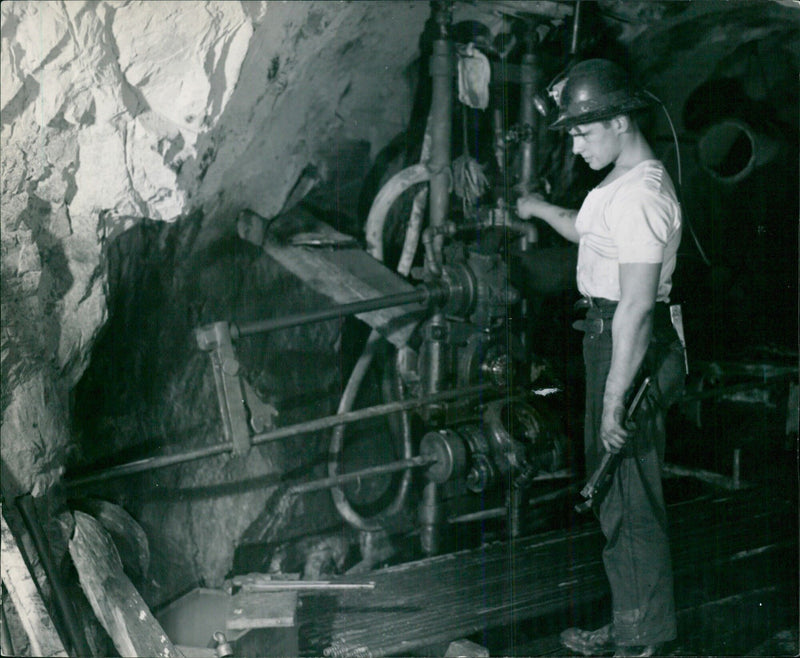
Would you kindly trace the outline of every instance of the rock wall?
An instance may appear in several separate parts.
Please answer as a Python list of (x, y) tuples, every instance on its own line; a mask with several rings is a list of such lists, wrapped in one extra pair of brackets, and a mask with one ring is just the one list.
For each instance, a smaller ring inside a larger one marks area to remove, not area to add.
[(234, 211), (246, 206), (268, 217), (278, 213), (301, 170), (340, 140), (367, 140), (376, 151), (405, 125), (412, 91), (405, 70), (418, 54), (412, 47), (429, 12), (426, 3), (232, 2), (18, 2), (2, 4), (2, 77), (0, 81), (2, 196), (2, 437), (4, 486), (28, 492), (42, 472), (56, 478), (68, 443), (69, 392), (86, 368), (93, 345), (108, 316), (106, 252), (117, 236), (145, 219), (172, 222), (201, 208), (204, 244), (231, 231)]

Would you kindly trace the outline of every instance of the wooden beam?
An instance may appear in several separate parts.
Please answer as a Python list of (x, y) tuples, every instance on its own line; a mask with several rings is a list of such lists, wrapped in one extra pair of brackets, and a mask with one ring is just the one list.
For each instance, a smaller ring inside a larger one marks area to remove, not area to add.
[(2, 504), (0, 504), (0, 520), (1, 552), (0, 568), (3, 582), (17, 611), (22, 624), (29, 639), (32, 655), (48, 657), (55, 656), (68, 656), (62, 641), (57, 632), (47, 609), (39, 593), (36, 582), (31, 574), (15, 539), (2, 513)]
[(111, 537), (98, 521), (91, 516), (75, 510), (75, 530), (69, 541), (69, 551), (78, 573), (81, 586), (96, 616), (111, 638), (119, 654), (124, 657), (153, 656), (172, 658), (182, 655), (170, 640), (124, 572), (121, 560)]
[[(356, 302), (398, 293), (413, 292), (414, 286), (353, 244), (354, 240), (299, 209), (270, 222), (268, 232), (266, 220), (250, 212), (239, 217), (239, 235), (260, 246), (268, 255), (314, 290), (340, 304)], [(425, 309), (417, 305), (405, 305), (361, 314), (357, 317), (379, 332), (398, 348), (404, 346), (415, 327), (425, 317)]]

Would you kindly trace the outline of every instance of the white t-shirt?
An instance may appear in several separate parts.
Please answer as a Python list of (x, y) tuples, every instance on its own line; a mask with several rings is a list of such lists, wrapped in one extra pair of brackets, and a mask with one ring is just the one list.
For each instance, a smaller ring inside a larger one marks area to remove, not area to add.
[(669, 301), (676, 256), (681, 237), (681, 212), (672, 181), (662, 163), (656, 160), (645, 160), (609, 184), (592, 189), (583, 202), (576, 219), (575, 227), (580, 237), (577, 270), (577, 286), (583, 296), (620, 300), (619, 263), (662, 263), (656, 301)]

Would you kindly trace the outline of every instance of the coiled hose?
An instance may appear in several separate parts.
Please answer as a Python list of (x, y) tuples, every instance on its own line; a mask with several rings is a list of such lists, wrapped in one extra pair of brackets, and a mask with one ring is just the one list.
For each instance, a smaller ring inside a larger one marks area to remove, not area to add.
[[(338, 512), (350, 525), (362, 531), (375, 532), (383, 529), (390, 524), (389, 518), (397, 515), (403, 508), (411, 486), (412, 469), (404, 471), (395, 498), (386, 509), (372, 517), (363, 517), (353, 508), (340, 487), (331, 488), (332, 498)], [(383, 339), (376, 330), (372, 330), (364, 350), (353, 370), (342, 395), (337, 412), (341, 414), (351, 410), (355, 402), (358, 392), (379, 347)], [(329, 476), (339, 475), (339, 467), (344, 444), (344, 426), (337, 426), (333, 432), (329, 446), (328, 469)], [(400, 412), (400, 421), (403, 446), (403, 459), (412, 458), (411, 424), (408, 411)], [(398, 397), (402, 396), (402, 386), (397, 368), (392, 366), (388, 386), (391, 386), (391, 394)]]

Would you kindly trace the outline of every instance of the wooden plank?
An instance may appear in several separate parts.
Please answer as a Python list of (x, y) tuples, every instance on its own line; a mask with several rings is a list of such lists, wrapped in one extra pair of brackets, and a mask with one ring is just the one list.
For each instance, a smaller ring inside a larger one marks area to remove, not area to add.
[(291, 627), (295, 625), (295, 619), (298, 596), (298, 591), (260, 592), (242, 591), (231, 597), (228, 609), (226, 628), (230, 630), (240, 630), (262, 628)]
[[(386, 268), (360, 249), (348, 248), (330, 252), (325, 250), (305, 247), (281, 246), (266, 240), (263, 246), (266, 253), (316, 291), (331, 298), (334, 302), (344, 304), (370, 299), (386, 295), (413, 291), (414, 287), (399, 277), (392, 278)], [(424, 309), (416, 304), (378, 310), (356, 316), (378, 331), (388, 340), (398, 347), (405, 345), (413, 330), (425, 314)]]
[(2, 513), (2, 504), (0, 504), (0, 536), (1, 540), (0, 553), (3, 557), (0, 561), (0, 570), (2, 574), (2, 580), (18, 613), (19, 617), (30, 642), (32, 654), (38, 656), (69, 656), (56, 630), (49, 613), (42, 600), (35, 581), (29, 570), (16, 541)]
[[(241, 214), (238, 220), (238, 229), (241, 237), (262, 247), (269, 256), (316, 291), (341, 304), (356, 302), (392, 294), (413, 292), (414, 286), (370, 256), (362, 248), (353, 246), (353, 239), (344, 235), (300, 209), (295, 209), (291, 213), (269, 222), (252, 213)], [(407, 305), (364, 313), (357, 316), (398, 347), (405, 345), (412, 331), (425, 315), (425, 309), (417, 305)], [(320, 236), (320, 242), (331, 246), (298, 246), (304, 242), (310, 245), (314, 241), (306, 238), (313, 235)]]
[(79, 576), (80, 584), (97, 618), (112, 640), (119, 654), (124, 657), (151, 656), (170, 658), (181, 655), (153, 615), (139, 593), (124, 573), (122, 563), (111, 537), (98, 521), (91, 516), (79, 511), (74, 511), (75, 529), (69, 541), (69, 551)]

